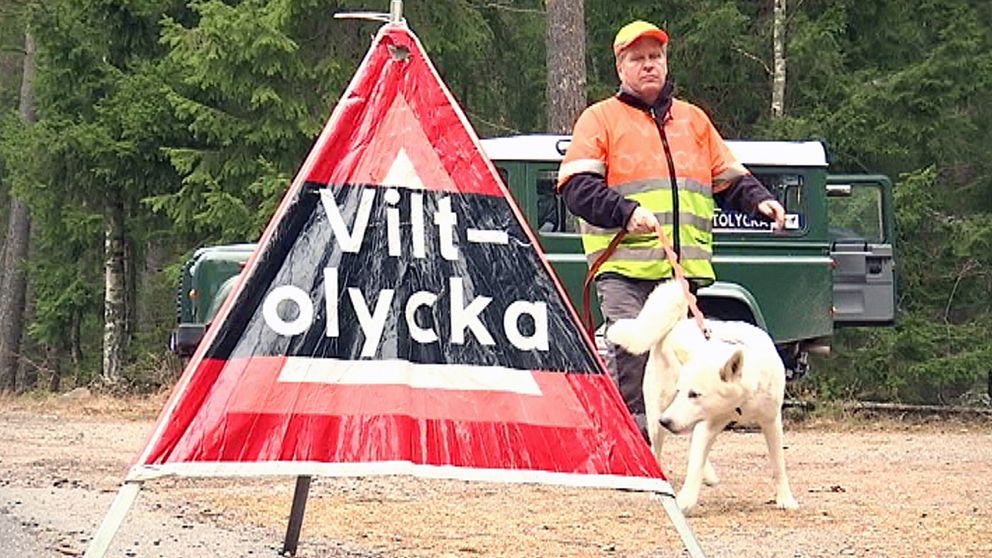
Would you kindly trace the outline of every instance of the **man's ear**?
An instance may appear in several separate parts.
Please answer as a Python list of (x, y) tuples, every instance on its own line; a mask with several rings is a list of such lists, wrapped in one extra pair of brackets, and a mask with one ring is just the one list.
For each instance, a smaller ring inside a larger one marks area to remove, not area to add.
[(741, 377), (743, 364), (743, 351), (740, 349), (735, 349), (724, 365), (720, 372), (721, 379), (726, 382), (735, 381), (739, 381)]

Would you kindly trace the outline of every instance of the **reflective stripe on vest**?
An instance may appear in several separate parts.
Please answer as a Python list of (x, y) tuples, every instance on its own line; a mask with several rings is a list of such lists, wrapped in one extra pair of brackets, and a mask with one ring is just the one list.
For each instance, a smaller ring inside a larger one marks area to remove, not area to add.
[[(680, 247), (680, 262), (687, 276), (702, 279), (714, 279), (714, 274), (711, 263), (713, 199), (710, 195), (699, 192), (700, 188), (680, 187), (678, 193), (680, 210), (678, 216)], [(654, 279), (672, 276), (671, 266), (656, 235), (627, 235), (610, 258), (600, 266), (597, 274), (609, 271), (636, 278)], [(643, 207), (653, 212), (669, 238), (674, 238), (675, 219), (671, 189), (663, 187), (667, 184), (667, 180), (641, 181), (637, 184), (617, 185), (619, 191), (634, 191), (624, 197), (637, 201)], [(593, 264), (620, 228), (603, 228), (592, 225), (580, 219), (583, 246), (589, 265)], [(680, 183), (698, 184), (698, 182), (684, 179)]]
[(606, 164), (602, 161), (595, 159), (581, 159), (563, 163), (559, 168), (558, 176), (560, 182), (574, 175), (584, 173), (592, 173), (604, 176), (606, 175)]
[[(632, 235), (628, 234), (606, 262), (601, 265), (599, 272), (608, 271), (615, 272), (625, 276), (644, 279), (655, 279), (673, 276), (670, 264), (667, 260), (663, 248), (655, 235)], [(679, 230), (682, 241), (680, 262), (687, 277), (712, 281), (714, 277), (711, 261), (712, 232), (699, 229), (691, 225), (681, 224)], [(583, 231), (582, 242), (588, 263), (591, 267), (609, 245), (617, 231), (594, 234)], [(674, 230), (671, 224), (666, 224), (662, 227), (668, 237), (672, 239)]]

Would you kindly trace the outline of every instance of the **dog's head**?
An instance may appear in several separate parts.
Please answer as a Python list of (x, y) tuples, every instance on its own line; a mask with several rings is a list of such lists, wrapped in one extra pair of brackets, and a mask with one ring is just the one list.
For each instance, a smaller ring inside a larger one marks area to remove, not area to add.
[(721, 417), (730, 417), (737, 412), (745, 396), (741, 380), (744, 363), (744, 352), (740, 346), (716, 341), (707, 343), (707, 350), (697, 351), (682, 364), (674, 400), (661, 415), (660, 422), (668, 430), (675, 433), (685, 432), (703, 420)]

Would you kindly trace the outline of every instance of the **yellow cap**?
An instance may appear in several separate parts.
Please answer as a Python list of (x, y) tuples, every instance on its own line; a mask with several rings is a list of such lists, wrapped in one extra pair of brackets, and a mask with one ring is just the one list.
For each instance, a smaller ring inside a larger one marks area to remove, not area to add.
[(613, 45), (614, 54), (618, 54), (624, 49), (641, 37), (652, 37), (656, 39), (664, 45), (669, 41), (668, 36), (665, 31), (650, 23), (641, 20), (637, 20), (626, 25), (619, 30), (615, 38)]

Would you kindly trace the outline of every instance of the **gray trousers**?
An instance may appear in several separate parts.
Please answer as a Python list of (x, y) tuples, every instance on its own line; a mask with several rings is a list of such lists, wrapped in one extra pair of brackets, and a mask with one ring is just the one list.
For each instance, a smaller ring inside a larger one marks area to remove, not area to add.
[[(611, 274), (597, 279), (596, 285), (600, 306), (607, 328), (617, 320), (637, 317), (652, 290), (664, 280), (641, 280)], [(645, 408), (642, 392), (643, 376), (648, 354), (634, 355), (606, 340), (607, 352), (607, 366), (614, 382), (617, 386), (629, 411), (637, 423), (643, 436), (647, 439)]]

